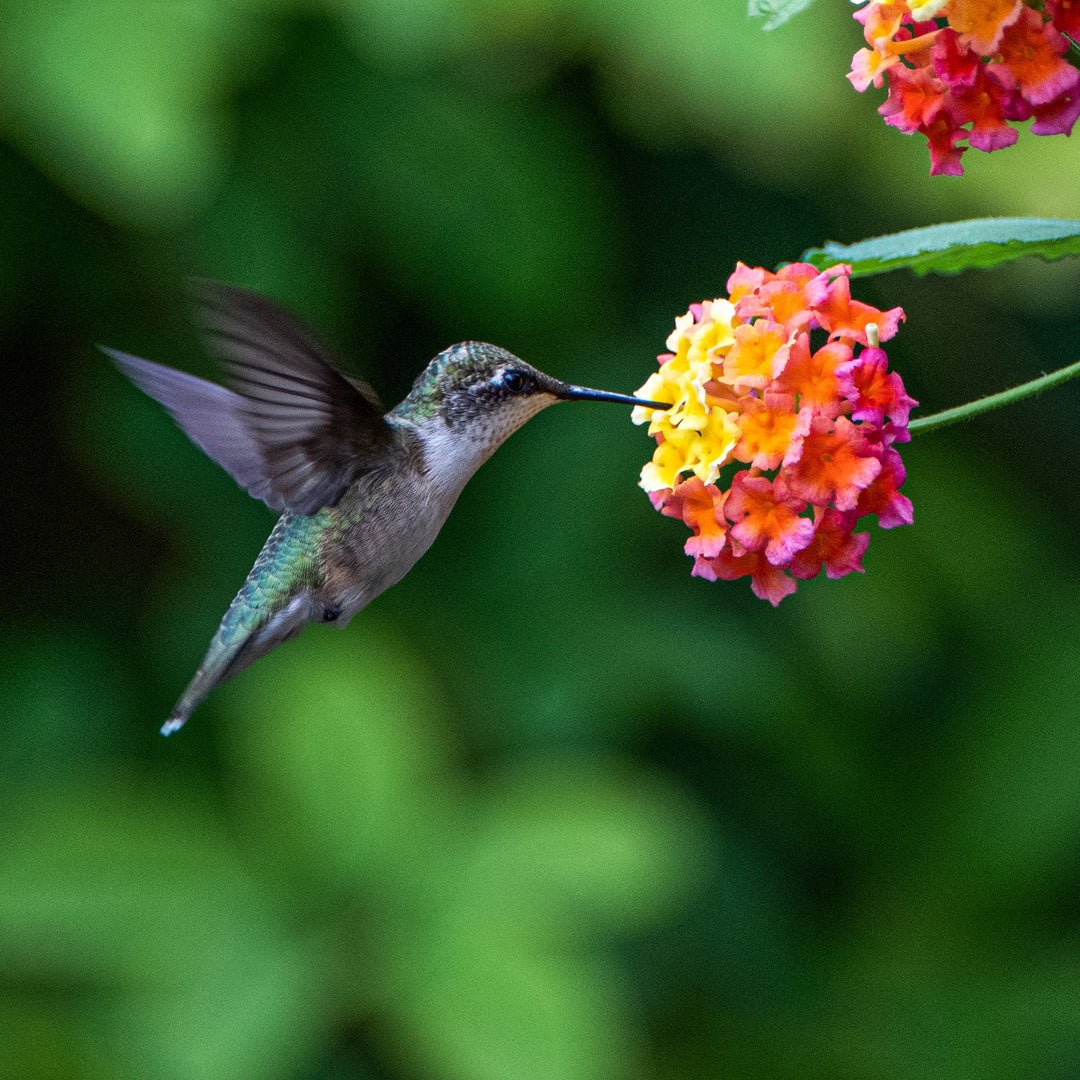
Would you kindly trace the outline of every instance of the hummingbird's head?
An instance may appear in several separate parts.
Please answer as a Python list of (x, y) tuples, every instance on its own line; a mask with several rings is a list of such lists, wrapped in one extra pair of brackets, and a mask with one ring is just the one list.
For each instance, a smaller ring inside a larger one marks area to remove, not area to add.
[(418, 419), (437, 416), (450, 428), (473, 425), (490, 432), (496, 445), (538, 412), (559, 400), (588, 400), (609, 401), (633, 406), (648, 405), (668, 409), (668, 404), (652, 402), (626, 395), (594, 390), (566, 383), (544, 373), (500, 347), (480, 342), (465, 342), (450, 347), (434, 359), (417, 379), (406, 401), (407, 411)]
[(469, 477), (509, 435), (542, 409), (561, 400), (599, 400), (669, 409), (669, 405), (567, 384), (540, 371), (502, 348), (479, 342), (465, 342), (453, 346), (437, 356), (417, 379), (409, 395), (393, 412), (420, 428), (427, 464), (437, 484), (456, 495)]

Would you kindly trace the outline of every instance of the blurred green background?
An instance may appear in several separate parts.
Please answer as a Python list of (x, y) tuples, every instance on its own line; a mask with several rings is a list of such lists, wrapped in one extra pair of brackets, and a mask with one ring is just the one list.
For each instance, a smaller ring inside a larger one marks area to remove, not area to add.
[[(270, 529), (273, 516), (239, 489), (93, 349), (97, 342), (209, 374), (185, 311), (184, 276), (199, 273), (268, 292), (307, 319), (393, 403), (432, 354), (464, 337), (493, 340), (563, 379), (628, 392), (644, 382), (678, 313), (722, 292), (736, 259), (772, 267), (819, 243), (985, 214), (1080, 217), (1078, 148), (1060, 136), (965, 158), (966, 177), (929, 179), (925, 146), (889, 129), (843, 76), (862, 39), (848, 4), (825, 4), (767, 35), (736, 0), (524, 0), (197, 0), (0, 3), (0, 333), (3, 361), (4, 620), (0, 642), (0, 1076), (33, 1080), (532, 1080), (1080, 1078), (1080, 499), (1076, 385), (905, 448), (916, 526), (874, 534), (862, 575), (806, 583), (775, 611), (740, 583), (691, 580), (681, 524), (656, 516), (634, 482), (653, 445), (615, 406), (559, 407), (530, 422), (475, 477), (429, 555), (343, 632), (316, 627), (213, 694), (179, 737), (156, 734)], [(861, 299), (909, 312), (889, 355), (925, 414), (1016, 383), (1078, 358), (1078, 265), (1034, 262), (953, 279), (887, 275), (856, 286)]]

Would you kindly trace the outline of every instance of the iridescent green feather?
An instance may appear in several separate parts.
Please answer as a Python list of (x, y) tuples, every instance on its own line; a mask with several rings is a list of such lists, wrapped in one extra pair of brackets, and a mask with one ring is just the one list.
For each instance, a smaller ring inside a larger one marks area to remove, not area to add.
[(260, 633), (274, 617), (285, 610), (293, 597), (321, 586), (317, 557), (320, 532), (325, 530), (332, 511), (325, 508), (313, 516), (285, 514), (278, 520), (240, 591), (229, 606), (200, 666), (162, 730), (165, 735), (181, 727), (194, 708), (212, 688), (239, 672), (282, 640), (296, 633), (304, 624), (303, 618), (294, 626), (283, 626), (272, 638)]
[(327, 526), (331, 511), (325, 508), (312, 516), (285, 514), (276, 523), (243, 586), (230, 605), (219, 628), (223, 644), (228, 645), (246, 637), (265, 623), (271, 616), (285, 607), (291, 597), (302, 591), (317, 588), (321, 583), (317, 560), (319, 535)]

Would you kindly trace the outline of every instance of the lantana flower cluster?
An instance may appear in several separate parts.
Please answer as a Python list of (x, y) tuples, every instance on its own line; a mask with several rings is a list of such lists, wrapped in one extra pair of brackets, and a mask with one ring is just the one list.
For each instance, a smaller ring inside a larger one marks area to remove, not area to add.
[(908, 134), (919, 132), (928, 139), (932, 174), (962, 175), (960, 159), (969, 146), (988, 152), (1012, 145), (1019, 137), (1015, 124), (1032, 119), (1031, 131), (1036, 135), (1070, 134), (1080, 112), (1080, 71), (1066, 59), (1071, 38), (1080, 41), (1080, 2), (1076, 0), (1048, 0), (1033, 7), (1018, 0), (929, 0), (923, 5), (873, 0), (855, 13), (869, 47), (856, 52), (848, 77), (859, 92), (888, 83), (888, 98), (879, 110), (889, 124)]
[(682, 520), (693, 531), (684, 548), (694, 559), (693, 574), (712, 580), (750, 576), (753, 592), (775, 605), (796, 589), (796, 579), (814, 578), (823, 568), (832, 579), (859, 569), (870, 535), (853, 531), (861, 518), (875, 513), (882, 528), (912, 523), (912, 505), (899, 491), (906, 475), (895, 444), (907, 441), (911, 400), (879, 344), (894, 336), (904, 315), (899, 307), (883, 312), (851, 297), (847, 264), (820, 271), (807, 264), (790, 264), (776, 273), (739, 264), (727, 283), (729, 297), (694, 304), (676, 322), (658, 369), (637, 393), (655, 402), (672, 402), (671, 409), (634, 408), (634, 423), (647, 423), (658, 445), (639, 480), (657, 511)]

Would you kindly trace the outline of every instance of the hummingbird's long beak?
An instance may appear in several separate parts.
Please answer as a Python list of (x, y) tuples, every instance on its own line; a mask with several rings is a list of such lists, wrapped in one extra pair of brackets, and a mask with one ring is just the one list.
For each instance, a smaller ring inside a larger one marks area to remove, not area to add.
[(557, 395), (560, 399), (571, 400), (590, 400), (611, 402), (651, 408), (668, 409), (672, 407), (672, 403), (662, 403), (627, 395), (587, 388), (564, 383)]

